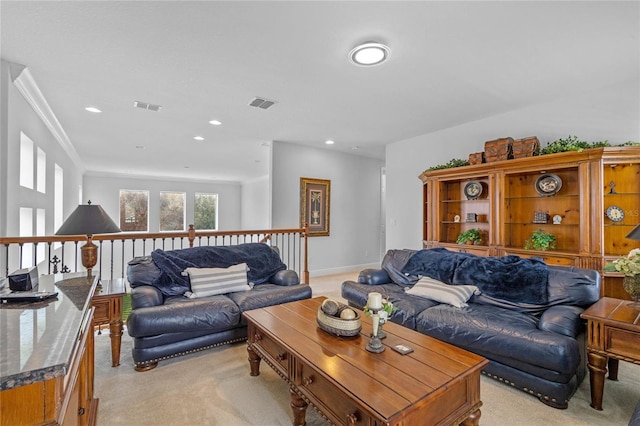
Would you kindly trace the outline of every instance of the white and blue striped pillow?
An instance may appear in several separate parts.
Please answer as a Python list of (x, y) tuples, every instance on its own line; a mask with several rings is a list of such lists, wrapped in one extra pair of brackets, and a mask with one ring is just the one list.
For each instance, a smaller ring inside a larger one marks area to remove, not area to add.
[(434, 279), (427, 277), (422, 277), (414, 286), (406, 291), (405, 293), (452, 305), (460, 308), (468, 306), (466, 302), (470, 299), (473, 294), (480, 294), (480, 290), (476, 286), (470, 285), (449, 285)]
[(185, 296), (191, 298), (205, 297), (220, 294), (225, 294), (233, 292), (246, 291), (252, 288), (247, 281), (247, 263), (242, 263), (225, 268), (186, 268), (181, 274), (189, 276), (191, 288), (191, 292), (186, 292)]

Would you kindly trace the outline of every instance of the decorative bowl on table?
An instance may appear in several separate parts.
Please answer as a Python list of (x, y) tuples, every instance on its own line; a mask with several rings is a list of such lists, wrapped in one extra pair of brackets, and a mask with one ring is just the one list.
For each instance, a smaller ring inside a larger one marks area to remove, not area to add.
[(331, 334), (338, 336), (354, 336), (358, 335), (361, 329), (361, 321), (359, 313), (348, 306), (334, 301), (328, 298), (318, 309), (317, 318), (317, 325), (323, 330)]

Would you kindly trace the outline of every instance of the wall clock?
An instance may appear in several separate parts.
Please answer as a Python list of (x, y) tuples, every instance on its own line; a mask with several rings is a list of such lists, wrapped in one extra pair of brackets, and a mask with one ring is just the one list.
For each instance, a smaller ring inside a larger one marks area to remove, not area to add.
[(483, 187), (481, 182), (477, 181), (469, 181), (464, 187), (464, 195), (470, 200), (474, 200), (480, 197), (483, 191)]
[(619, 222), (623, 220), (625, 215), (625, 214), (622, 208), (618, 207), (619, 206), (612, 205), (606, 209), (606, 215), (611, 221), (615, 222)]
[(560, 177), (554, 174), (544, 174), (537, 179), (535, 184), (535, 188), (538, 193), (543, 196), (553, 196), (561, 189), (562, 185), (562, 181)]

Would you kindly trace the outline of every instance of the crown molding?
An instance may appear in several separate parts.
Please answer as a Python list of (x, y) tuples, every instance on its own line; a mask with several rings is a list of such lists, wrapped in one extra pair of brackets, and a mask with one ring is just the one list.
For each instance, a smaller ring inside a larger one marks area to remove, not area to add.
[(86, 171), (80, 157), (54, 113), (45, 98), (27, 67), (22, 65), (10, 63), (10, 71), (12, 82), (28, 103), (40, 118), (66, 153), (75, 164), (81, 175)]

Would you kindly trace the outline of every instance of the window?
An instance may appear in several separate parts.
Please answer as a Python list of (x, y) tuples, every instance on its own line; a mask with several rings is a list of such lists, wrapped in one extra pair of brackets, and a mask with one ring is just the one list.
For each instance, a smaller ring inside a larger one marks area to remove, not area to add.
[(119, 200), (120, 214), (120, 229), (124, 232), (139, 231), (148, 232), (148, 213), (149, 195), (148, 191), (140, 190), (120, 190)]
[(195, 195), (194, 218), (194, 227), (198, 230), (217, 230), (217, 220), (218, 194), (196, 193)]
[(34, 188), (34, 145), (32, 140), (23, 133), (21, 131), (20, 136), (20, 185), (27, 188), (32, 189)]
[[(19, 229), (20, 237), (29, 237), (33, 236), (33, 208), (21, 207), (19, 213)], [(31, 266), (33, 263), (33, 244), (29, 243), (24, 245), (22, 251), (21, 268), (25, 268)]]
[(46, 153), (42, 149), (38, 147), (37, 150), (37, 185), (36, 187), (38, 192), (42, 193), (46, 193)]
[(185, 201), (186, 197), (185, 193), (177, 192), (170, 192), (160, 191), (160, 231), (181, 231), (185, 230)]
[[(46, 234), (45, 228), (46, 220), (45, 222), (46, 214), (45, 209), (38, 208), (36, 211), (36, 236), (45, 236)], [(36, 259), (37, 263), (44, 261), (45, 257), (45, 249), (46, 243), (39, 243), (37, 247)]]

